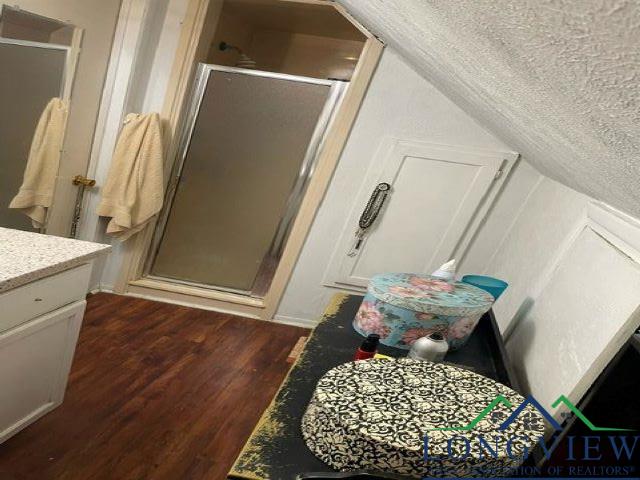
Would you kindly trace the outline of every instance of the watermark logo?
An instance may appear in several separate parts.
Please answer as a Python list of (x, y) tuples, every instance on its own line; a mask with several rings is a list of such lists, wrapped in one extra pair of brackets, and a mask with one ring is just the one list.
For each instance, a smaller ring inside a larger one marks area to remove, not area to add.
[[(544, 417), (554, 430), (561, 431), (562, 427), (544, 407), (532, 396), (528, 396), (511, 414), (511, 415), (500, 424), (498, 430), (504, 431), (517, 419), (527, 406), (531, 405)], [(499, 405), (504, 405), (510, 409), (514, 406), (508, 399), (501, 395), (497, 395), (473, 420), (466, 425), (462, 426), (444, 427), (431, 429), (428, 431), (468, 431), (472, 430)], [(632, 431), (631, 429), (607, 427), (596, 427), (565, 395), (561, 395), (552, 405), (553, 408), (557, 408), (562, 404), (591, 430), (600, 432), (611, 431)]]
[[(551, 408), (562, 408), (565, 416), (575, 416), (591, 433), (587, 435), (565, 435), (566, 447), (562, 452), (565, 456), (562, 460), (571, 464), (567, 467), (548, 465), (544, 471), (536, 466), (520, 467), (527, 458), (536, 445), (548, 461), (559, 444), (558, 439), (563, 429), (560, 423), (533, 396), (529, 396), (516, 406), (504, 396), (498, 395), (466, 425), (452, 425), (428, 430), (424, 438), (424, 460), (429, 463), (430, 469), (441, 468), (443, 472), (460, 471), (461, 464), (466, 464), (474, 476), (492, 477), (498, 475), (513, 475), (529, 477), (584, 476), (628, 476), (635, 472), (635, 463), (622, 464), (626, 462), (634, 462), (634, 453), (640, 436), (627, 434), (634, 429), (596, 425), (563, 394), (552, 403)], [(615, 460), (614, 465), (595, 468), (593, 463), (609, 457)], [(482, 425), (478, 425), (486, 419), (495, 424), (495, 433), (492, 438), (487, 436), (486, 421)], [(555, 433), (545, 442), (543, 419)], [(517, 420), (520, 428), (508, 429)], [(430, 448), (434, 449), (436, 454), (432, 455)], [(453, 434), (442, 435), (445, 431)]]

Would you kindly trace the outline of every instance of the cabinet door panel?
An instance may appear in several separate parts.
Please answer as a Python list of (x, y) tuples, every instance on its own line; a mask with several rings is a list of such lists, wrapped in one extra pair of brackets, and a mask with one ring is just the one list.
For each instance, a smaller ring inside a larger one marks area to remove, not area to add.
[[(457, 247), (494, 180), (498, 171), (505, 160), (505, 156), (499, 153), (474, 152), (463, 148), (389, 139), (383, 145), (372, 166), (335, 253), (327, 274), (327, 280), (336, 284), (365, 287), (372, 275), (384, 272), (431, 272), (454, 255)], [(381, 181), (392, 184), (391, 193), (373, 226), (369, 228), (357, 254), (353, 256), (347, 255), (353, 243), (359, 216), (373, 187)]]
[(0, 443), (27, 426), (57, 406), (62, 402), (80, 328), (86, 302), (83, 300), (24, 324), (0, 335)]

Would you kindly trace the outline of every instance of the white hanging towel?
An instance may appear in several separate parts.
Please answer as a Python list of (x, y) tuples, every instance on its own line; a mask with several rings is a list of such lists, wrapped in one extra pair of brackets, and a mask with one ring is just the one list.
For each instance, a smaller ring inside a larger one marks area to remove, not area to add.
[(51, 206), (58, 172), (68, 112), (67, 103), (59, 98), (51, 98), (40, 117), (33, 137), (21, 187), (10, 203), (9, 208), (18, 209), (31, 218), (34, 228), (41, 228), (45, 225), (47, 210)]
[(126, 118), (115, 149), (107, 180), (101, 192), (102, 197), (97, 209), (98, 216), (112, 217), (107, 227), (107, 233), (124, 241), (139, 231), (161, 210), (163, 202), (163, 154), (160, 121), (158, 113), (150, 114), (128, 114)]

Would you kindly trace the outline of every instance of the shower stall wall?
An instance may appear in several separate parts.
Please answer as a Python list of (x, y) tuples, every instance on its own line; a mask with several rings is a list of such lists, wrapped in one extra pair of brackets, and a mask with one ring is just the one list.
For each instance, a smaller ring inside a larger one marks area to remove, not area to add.
[(181, 147), (145, 271), (149, 278), (261, 297), (266, 293), (314, 167), (315, 160), (329, 121), (345, 88), (344, 82), (326, 80), (221, 66), (200, 64), (181, 140)]

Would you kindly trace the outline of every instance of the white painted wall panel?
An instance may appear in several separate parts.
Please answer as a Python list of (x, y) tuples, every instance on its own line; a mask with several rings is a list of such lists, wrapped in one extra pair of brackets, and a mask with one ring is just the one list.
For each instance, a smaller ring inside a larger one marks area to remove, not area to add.
[[(487, 152), (422, 142), (410, 142), (387, 138), (374, 158), (359, 195), (352, 204), (351, 214), (324, 278), (325, 285), (343, 285), (366, 288), (372, 276), (382, 272), (407, 272), (430, 273), (455, 256), (460, 240), (471, 225), (475, 216), (481, 216), (480, 206), (490, 190), (497, 187), (495, 176), (508, 157), (502, 152)], [(382, 181), (391, 184), (391, 191), (377, 220), (367, 231), (357, 252), (353, 251), (354, 235), (362, 210), (369, 200), (372, 188)]]
[[(589, 227), (585, 227), (560, 261), (526, 317), (516, 328), (507, 345), (508, 350), (518, 374), (538, 401), (549, 406), (559, 395), (564, 394), (574, 401), (579, 400), (591, 383), (640, 321), (640, 317), (630, 320), (640, 301), (640, 266)], [(626, 329), (626, 333), (616, 342), (615, 337)], [(613, 343), (615, 347), (607, 352), (607, 347)], [(599, 356), (606, 356), (597, 362)]]
[[(513, 205), (514, 214), (517, 218), (503, 240), (495, 246), (494, 254), (488, 259), (485, 273), (509, 282), (509, 287), (493, 308), (501, 331), (507, 330), (514, 316), (526, 310), (527, 306), (537, 295), (548, 271), (562, 246), (570, 239), (570, 235), (578, 228), (584, 217), (589, 198), (547, 178), (543, 178), (529, 197), (524, 207), (519, 213), (520, 205)], [(496, 225), (497, 232), (502, 227)]]
[(458, 273), (463, 274), (482, 273), (487, 271), (494, 254), (499, 247), (510, 228), (516, 221), (520, 212), (524, 207), (527, 199), (537, 185), (544, 177), (527, 162), (525, 158), (518, 162), (510, 173), (509, 177), (505, 182), (496, 202), (492, 206), (485, 220), (476, 233), (464, 257), (458, 259)]

